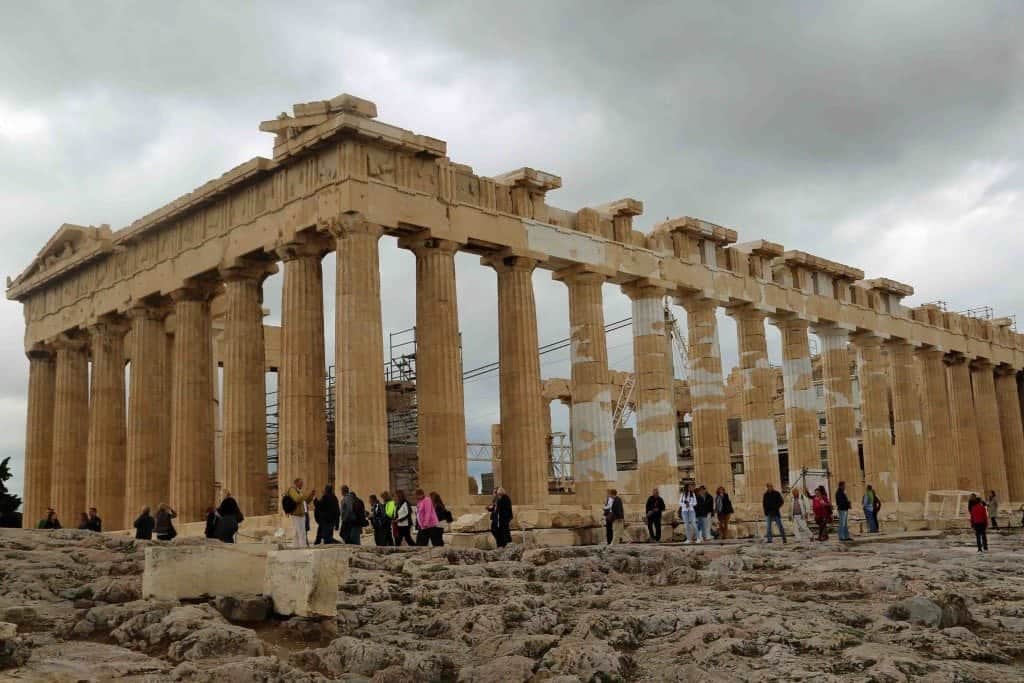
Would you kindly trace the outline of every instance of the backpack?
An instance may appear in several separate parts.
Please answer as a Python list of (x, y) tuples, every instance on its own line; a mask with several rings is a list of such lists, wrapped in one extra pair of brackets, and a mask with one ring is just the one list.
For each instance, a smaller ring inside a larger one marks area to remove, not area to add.
[(286, 494), (282, 499), (281, 502), (282, 511), (286, 514), (293, 514), (297, 508), (297, 504), (291, 496)]
[(364, 527), (369, 525), (369, 521), (367, 518), (365, 506), (362, 500), (354, 495), (355, 500), (353, 501), (352, 514), (359, 526)]
[(389, 525), (389, 521), (383, 504), (379, 504), (373, 509), (372, 516), (373, 526), (377, 529), (386, 529)]

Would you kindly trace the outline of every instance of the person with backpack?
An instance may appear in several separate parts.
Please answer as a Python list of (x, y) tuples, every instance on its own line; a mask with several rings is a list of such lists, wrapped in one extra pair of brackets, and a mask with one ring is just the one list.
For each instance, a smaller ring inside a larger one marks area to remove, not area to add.
[(214, 528), (214, 537), (225, 543), (234, 543), (240, 525), (244, 520), (244, 516), (235, 498), (228, 492), (216, 511), (216, 520)]
[(971, 525), (975, 533), (978, 552), (988, 551), (987, 535), (987, 531), (989, 520), (985, 502), (978, 495), (971, 493), (968, 503), (968, 512)]
[(879, 529), (877, 518), (877, 512), (881, 506), (880, 501), (878, 501), (877, 495), (869, 483), (866, 487), (864, 495), (862, 499), (862, 504), (869, 533), (877, 533)]
[(416, 489), (416, 495), (418, 500), (416, 508), (416, 516), (418, 531), (417, 533), (416, 544), (420, 546), (425, 546), (430, 542), (436, 545), (437, 534), (433, 530), (440, 525), (433, 502), (429, 496), (425, 495), (422, 489)]
[(326, 484), (320, 498), (314, 501), (314, 518), (317, 524), (317, 532), (314, 544), (332, 544), (337, 542), (333, 535), (334, 531), (340, 527), (340, 505), (331, 484)]
[(369, 496), (370, 508), (370, 519), (374, 534), (375, 546), (393, 546), (393, 542), (391, 528), (391, 522), (387, 515), (385, 504), (378, 499), (376, 495), (372, 494)]
[(411, 534), (413, 522), (412, 515), (412, 506), (406, 498), (404, 490), (396, 490), (394, 525), (393, 528), (393, 535), (396, 546), (400, 546), (403, 540), (410, 546), (416, 545)]
[(827, 496), (826, 490), (822, 485), (816, 488), (814, 497), (812, 501), (812, 509), (815, 520), (818, 527), (818, 541), (826, 541), (828, 538), (828, 525), (832, 516), (832, 506)]
[(309, 547), (307, 532), (307, 506), (315, 496), (315, 487), (308, 495), (303, 492), (304, 481), (300, 478), (296, 478), (291, 486), (282, 498), (281, 504), (283, 513), (291, 520), (294, 532), (294, 548)]
[(431, 544), (435, 546), (444, 546), (443, 538), (444, 528), (443, 523), (451, 524), (454, 520), (452, 513), (446, 507), (441, 497), (437, 492), (431, 491), (428, 496), (433, 504), (438, 523), (431, 532)]
[(342, 541), (347, 544), (360, 545), (362, 529), (368, 522), (365, 506), (363, 502), (347, 485), (343, 485), (341, 490), (342, 494), (341, 505), (341, 533)]
[(852, 539), (849, 534), (848, 522), (849, 512), (852, 506), (845, 489), (845, 481), (840, 481), (835, 494), (836, 506), (838, 513), (839, 524), (838, 529), (839, 540), (845, 542), (850, 542)]

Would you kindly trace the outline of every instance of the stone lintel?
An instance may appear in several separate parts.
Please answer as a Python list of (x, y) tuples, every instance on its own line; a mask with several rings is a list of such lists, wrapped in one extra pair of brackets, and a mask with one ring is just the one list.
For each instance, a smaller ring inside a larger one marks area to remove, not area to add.
[(593, 264), (586, 264), (578, 263), (552, 272), (552, 280), (568, 282), (577, 275), (588, 274), (593, 274), (600, 275), (606, 278), (612, 278), (617, 274), (617, 270), (612, 267)]
[(811, 331), (818, 336), (843, 335), (849, 336), (857, 331), (855, 326), (844, 323), (840, 323), (824, 320), (826, 321), (812, 322), (811, 327)]
[(894, 295), (898, 297), (904, 297), (914, 295), (914, 288), (910, 285), (886, 278), (872, 278), (874, 279), (859, 280), (853, 284), (861, 287), (880, 292)]
[(855, 281), (864, 279), (864, 272), (859, 269), (826, 259), (798, 250), (788, 250), (772, 262), (773, 267), (779, 265), (797, 266), (813, 271), (821, 272), (842, 279)]
[(740, 243), (732, 244), (728, 248), (739, 252), (766, 257), (776, 257), (780, 256), (784, 253), (784, 249), (783, 245), (762, 239)]
[(740, 317), (755, 313), (759, 313), (767, 317), (774, 314), (778, 311), (775, 307), (759, 303), (753, 303), (740, 300), (731, 300), (724, 306), (726, 315), (733, 317)]
[(850, 341), (857, 344), (869, 345), (872, 344), (881, 344), (891, 339), (891, 335), (873, 330), (862, 329), (858, 329), (850, 335)]
[(661, 232), (686, 234), (696, 238), (709, 240), (723, 246), (735, 243), (738, 239), (737, 231), (697, 218), (685, 216), (657, 223), (650, 234)]
[(632, 198), (625, 198), (592, 207), (595, 210), (600, 214), (607, 216), (632, 216), (641, 215), (644, 209), (643, 202)]
[(685, 307), (688, 305), (693, 305), (704, 302), (710, 302), (719, 307), (727, 307), (730, 302), (729, 298), (712, 290), (699, 290), (697, 291), (690, 291), (676, 292), (673, 298), (675, 304)]
[(492, 178), (497, 184), (516, 186), (525, 186), (534, 191), (542, 193), (562, 187), (562, 180), (559, 176), (527, 167), (523, 167), (509, 172), (497, 175)]

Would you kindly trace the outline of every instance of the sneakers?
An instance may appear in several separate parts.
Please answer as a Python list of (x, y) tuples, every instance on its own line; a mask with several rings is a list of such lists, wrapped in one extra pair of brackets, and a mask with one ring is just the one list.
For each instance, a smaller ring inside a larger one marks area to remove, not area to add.
[(686, 545), (688, 545), (692, 542), (688, 539), (681, 544)]
[(695, 542), (696, 544), (700, 544), (702, 543), (702, 539), (701, 538), (697, 538)]

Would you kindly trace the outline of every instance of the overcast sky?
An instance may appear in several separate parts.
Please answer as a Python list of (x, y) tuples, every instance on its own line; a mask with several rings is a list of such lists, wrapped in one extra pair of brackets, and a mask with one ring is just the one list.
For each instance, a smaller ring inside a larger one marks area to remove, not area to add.
[[(764, 238), (914, 285), (912, 303), (945, 299), (952, 311), (991, 304), (999, 315), (1024, 313), (1020, 272), (1024, 233), (1024, 4), (1014, 2), (704, 3), (549, 2), (238, 3), (0, 2), (0, 271), (17, 275), (62, 222), (111, 225), (116, 229), (256, 155), (271, 157), (272, 136), (258, 132), (258, 123), (301, 103), (348, 92), (377, 102), (380, 120), (446, 140), (451, 158), (489, 176), (527, 165), (562, 176), (563, 188), (548, 195), (549, 202), (570, 210), (629, 196), (645, 202), (640, 230), (670, 216), (692, 215), (737, 229), (742, 240)], [(16, 492), (21, 490), (27, 362), (22, 352), (22, 306), (5, 300), (0, 311), (0, 457), (12, 456)], [(497, 359), (494, 274), (468, 255), (457, 262), (466, 368)], [(381, 244), (385, 334), (414, 324), (413, 259), (387, 238)], [(542, 270), (536, 277), (541, 343), (568, 336), (566, 290)], [(489, 424), (498, 420), (495, 375), (466, 385), (470, 440), (489, 440)], [(608, 337), (613, 366), (630, 369), (629, 331)], [(607, 320), (629, 316), (628, 300), (615, 288), (606, 287)], [(543, 356), (543, 376), (569, 376), (568, 352)], [(720, 329), (725, 363), (736, 364), (735, 325), (725, 318)], [(266, 284), (272, 321), (280, 317), (280, 275)], [(565, 411), (555, 410), (555, 427), (565, 429)], [(777, 333), (770, 328), (773, 360), (778, 361)]]

